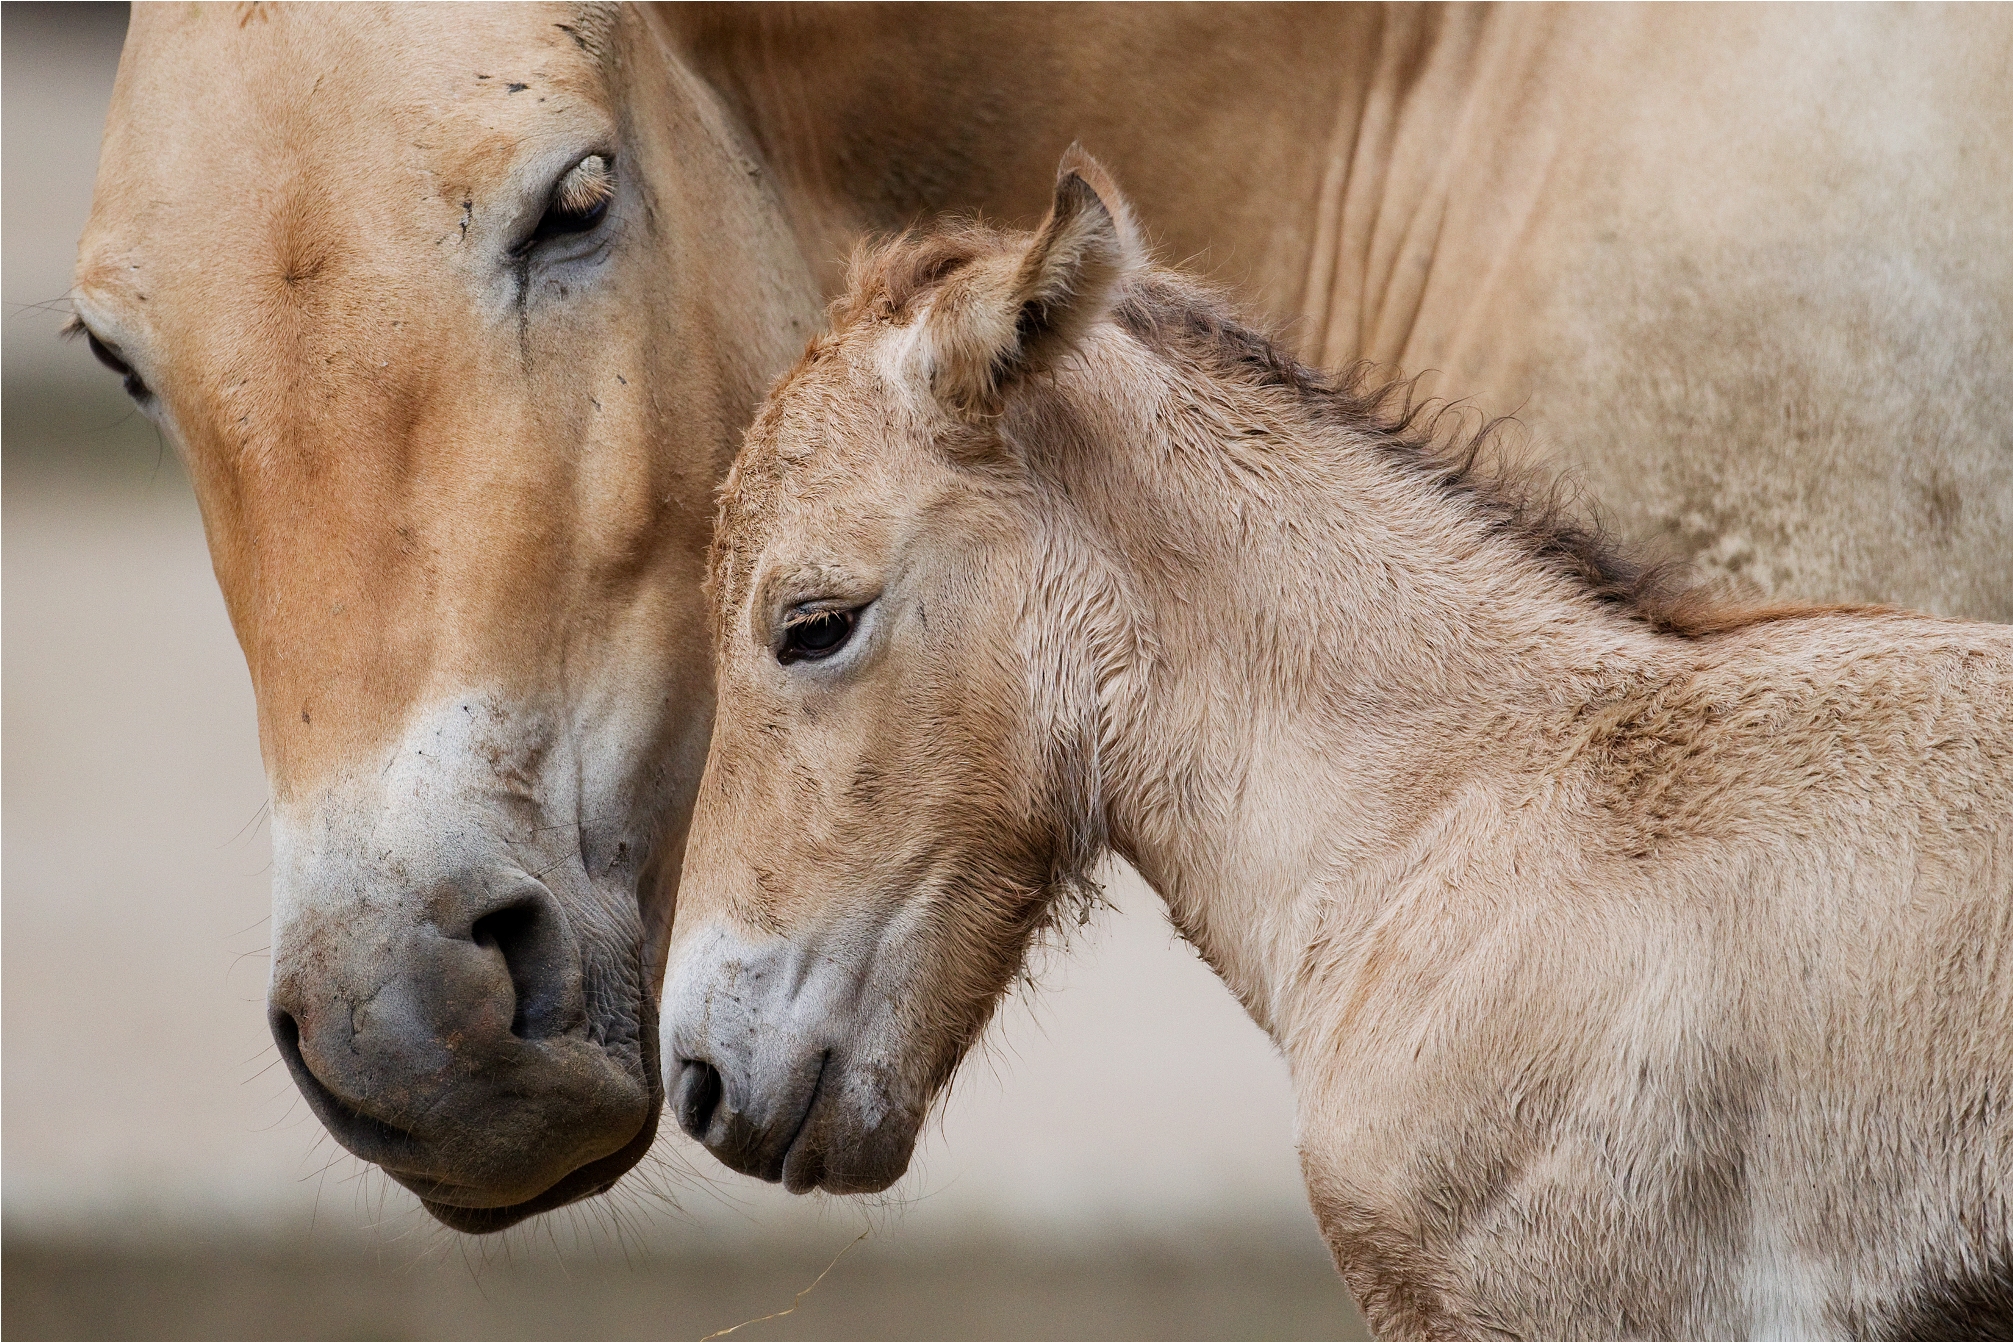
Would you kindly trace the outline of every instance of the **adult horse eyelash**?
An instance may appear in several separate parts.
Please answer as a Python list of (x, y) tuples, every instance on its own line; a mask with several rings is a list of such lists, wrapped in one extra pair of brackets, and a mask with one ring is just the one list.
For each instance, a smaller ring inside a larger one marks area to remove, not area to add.
[(596, 153), (587, 155), (565, 173), (554, 187), (546, 209), (533, 232), (517, 249), (521, 254), (547, 240), (591, 231), (602, 222), (615, 195), (614, 161), (612, 155)]
[(102, 340), (74, 314), (59, 332), (64, 339), (72, 339), (82, 336), (95, 359), (102, 365), (122, 378), (124, 391), (136, 401), (144, 401), (152, 397), (152, 391), (145, 382), (114, 348)]

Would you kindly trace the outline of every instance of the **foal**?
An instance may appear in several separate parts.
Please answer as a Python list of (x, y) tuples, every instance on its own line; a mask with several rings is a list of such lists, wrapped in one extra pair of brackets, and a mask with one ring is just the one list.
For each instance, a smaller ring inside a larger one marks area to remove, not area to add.
[(2013, 630), (1862, 610), (1720, 614), (1667, 598), (1656, 581), (1432, 446), (1391, 398), (1299, 368), (1192, 282), (1146, 263), (1124, 204), (1093, 161), (1073, 153), (1036, 235), (964, 227), (896, 241), (861, 257), (835, 319), (759, 415), (725, 492), (711, 574), (720, 708), (686, 857), (662, 1035), (680, 1123), (730, 1165), (796, 1189), (878, 1190), (903, 1173), (926, 1108), (978, 1034), (1034, 937), (1109, 850), (1128, 858), (1291, 1063), (1307, 1188), (1338, 1267), (1384, 1337), (1948, 1339), (2013, 1328)]

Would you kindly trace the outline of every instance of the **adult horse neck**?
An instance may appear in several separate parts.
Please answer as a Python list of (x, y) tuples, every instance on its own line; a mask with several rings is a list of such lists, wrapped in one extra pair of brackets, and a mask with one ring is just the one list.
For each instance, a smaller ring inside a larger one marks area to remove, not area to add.
[[(138, 9), (119, 74), (75, 293), (79, 321), (185, 460), (257, 696), (276, 843), (273, 1026), (297, 1082), (337, 1138), (411, 1187), (450, 1225), (487, 1230), (606, 1187), (648, 1148), (659, 1104), (652, 999), (711, 697), (698, 582), (716, 485), (761, 389), (799, 350), (854, 231), (949, 208), (1031, 216), (1060, 145), (1080, 135), (1112, 163), (1180, 256), (1199, 252), (1323, 358), (1445, 368), (1451, 387), (1528, 413), (1544, 447), (1584, 467), (1629, 526), (1805, 597), (1881, 597), (1982, 615), (2003, 610), (2011, 463), (1991, 447), (2007, 413), (2007, 256), (1974, 240), (2006, 236), (2004, 98), (1963, 33), (1896, 28), (2006, 24), (1999, 16), (1828, 19), (1787, 66), (1769, 28), (1792, 19), (1255, 9), (750, 11), (558, 7), (349, 9), (255, 5)], [(1844, 206), (1824, 252), (1879, 261), (1816, 264), (1797, 245), (1814, 200)], [(1923, 52), (1940, 82), (1838, 79)], [(1871, 135), (1901, 106), (1944, 122), (1901, 140)], [(1698, 80), (1741, 91), (1708, 116), (1691, 99)], [(1869, 397), (1860, 367), (1901, 370)], [(1728, 123), (1780, 139), (1714, 137)]]
[(1232, 12), (1154, 7), (817, 10), (699, 6), (679, 13), (693, 61), (749, 126), (822, 289), (833, 294), (858, 231), (899, 229), (945, 209), (1033, 221), (1056, 153), (1076, 139), (1113, 167), (1166, 256), (1226, 284), (1317, 367), (1365, 360), (1524, 423), (1534, 452), (1583, 480), (1621, 532), (1694, 561), (1706, 576), (1801, 600), (1877, 600), (1970, 617), (2013, 619), (2013, 438), (2013, 255), (1999, 241), (2013, 231), (2013, 106), (1996, 60), (2013, 40), (2013, 17), (1546, 8), (1242, 7)]

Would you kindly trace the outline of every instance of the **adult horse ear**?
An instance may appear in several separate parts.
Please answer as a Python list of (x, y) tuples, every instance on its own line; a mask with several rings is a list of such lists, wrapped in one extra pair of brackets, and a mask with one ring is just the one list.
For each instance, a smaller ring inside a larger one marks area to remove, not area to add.
[(1105, 169), (1079, 145), (1073, 143), (1059, 164), (1051, 208), (1012, 270), (1002, 275), (1003, 283), (985, 285), (948, 322), (957, 329), (937, 332), (937, 390), (967, 412), (988, 413), (996, 406), (1000, 394), (1019, 377), (1054, 366), (1107, 310), (1125, 276), (1145, 263), (1148, 254), (1126, 201)]

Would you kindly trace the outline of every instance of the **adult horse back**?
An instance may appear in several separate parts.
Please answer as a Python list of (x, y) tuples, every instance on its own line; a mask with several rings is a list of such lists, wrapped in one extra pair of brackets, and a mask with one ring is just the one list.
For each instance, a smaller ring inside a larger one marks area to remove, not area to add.
[(2008, 51), (2013, 20), (1994, 13), (948, 9), (944, 11), (252, 6), (137, 9), (116, 90), (75, 292), (79, 321), (186, 460), (258, 700), (276, 838), (273, 1027), (296, 1080), (339, 1141), (393, 1173), (451, 1225), (487, 1230), (608, 1186), (648, 1147), (659, 1106), (652, 1006), (680, 849), (710, 714), (709, 655), (697, 587), (717, 483), (762, 387), (798, 352), (853, 234), (947, 208), (1032, 217), (1045, 203), (1054, 154), (1077, 136), (1106, 159), (1176, 257), (1198, 254), (1326, 364), (1367, 357), (1526, 420), (1536, 447), (1585, 475), (1620, 524), (1788, 597), (1886, 600), (1975, 617), (2013, 614), (2013, 355)]

